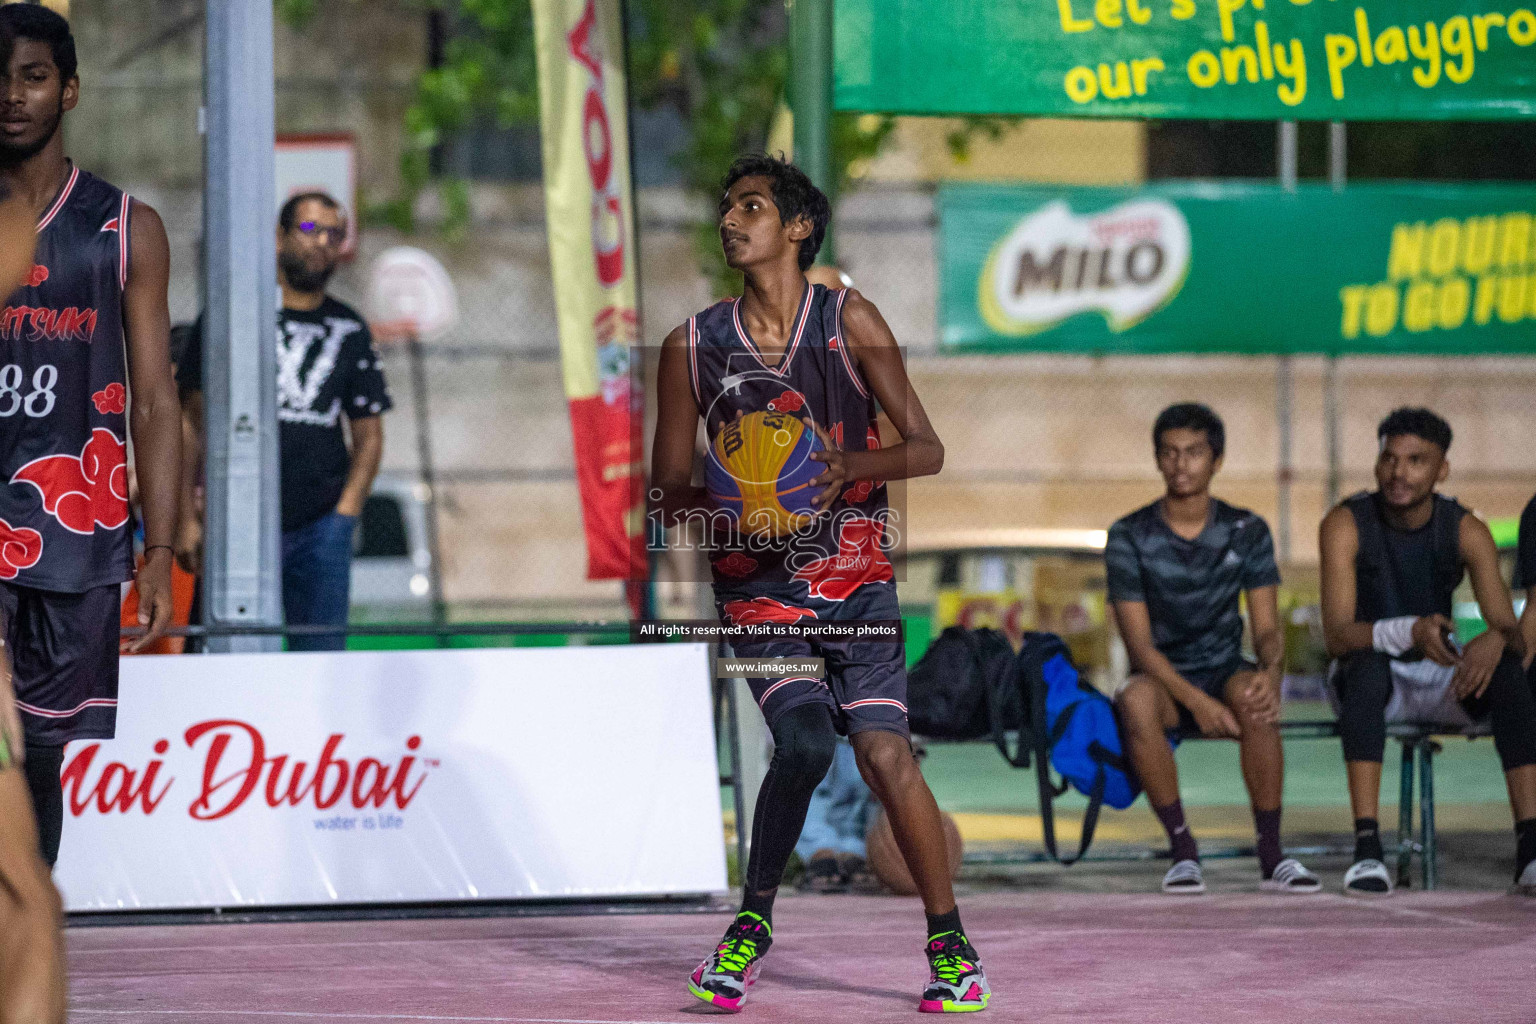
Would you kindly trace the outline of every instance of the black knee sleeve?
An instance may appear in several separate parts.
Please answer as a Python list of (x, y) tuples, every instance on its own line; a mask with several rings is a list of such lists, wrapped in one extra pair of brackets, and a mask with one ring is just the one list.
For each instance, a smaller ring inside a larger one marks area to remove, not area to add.
[(1385, 750), (1386, 730), (1385, 713), (1392, 691), (1391, 664), (1387, 655), (1376, 651), (1357, 651), (1339, 659), (1335, 682), (1341, 704), (1339, 726), (1345, 761), (1382, 762)]
[(835, 758), (837, 737), (830, 712), (823, 705), (811, 705), (791, 709), (780, 717), (773, 730), (775, 749), (770, 770), (779, 774), (783, 784), (794, 789), (814, 790), (826, 776)]
[(802, 831), (811, 797), (830, 769), (835, 755), (836, 735), (830, 710), (823, 704), (801, 705), (783, 713), (773, 727), (775, 751), (757, 798), (752, 834), (752, 846), (745, 880), (749, 891), (762, 892), (778, 886), (790, 855)]
[(63, 746), (35, 746), (28, 744), (25, 749), (24, 772), (38, 826), (40, 853), (50, 868), (56, 863), (59, 849), (63, 817), (63, 797), (60, 777), (64, 753)]
[(1473, 718), (1490, 717), (1495, 745), (1505, 772), (1536, 763), (1536, 670), (1528, 677), (1519, 660), (1513, 653), (1506, 653), (1500, 661), (1488, 686), (1480, 698), (1464, 701), (1463, 706)]

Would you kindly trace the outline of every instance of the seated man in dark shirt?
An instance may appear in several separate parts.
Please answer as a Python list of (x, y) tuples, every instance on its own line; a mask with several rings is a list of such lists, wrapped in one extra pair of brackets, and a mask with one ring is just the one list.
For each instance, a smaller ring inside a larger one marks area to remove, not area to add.
[[(1267, 525), (1259, 516), (1211, 497), (1209, 487), (1224, 455), (1224, 427), (1219, 417), (1205, 405), (1179, 404), (1162, 411), (1153, 429), (1155, 458), (1166, 485), (1166, 496), (1116, 522), (1110, 529), (1106, 549), (1109, 599), (1135, 671), (1116, 697), (1127, 749), (1151, 805), (1169, 835), (1174, 863), (1161, 884), (1166, 893), (1191, 894), (1205, 891), (1196, 843), (1183, 815), (1173, 746), (1182, 732), (1239, 739), (1243, 774), (1252, 802), (1263, 888), (1294, 893), (1318, 892), (1320, 879), (1294, 859), (1283, 857), (1280, 841), (1283, 754), (1278, 728), (1283, 652), (1277, 597), (1280, 578)], [(1243, 658), (1240, 595), (1246, 591), (1259, 665)]]
[[(1378, 425), (1377, 490), (1357, 494), (1336, 505), (1322, 521), (1320, 540), (1323, 629), (1339, 704), (1339, 723), (1356, 838), (1353, 862), (1343, 878), (1347, 895), (1382, 896), (1393, 890), (1379, 833), (1379, 799), (1387, 723), (1404, 722), (1462, 729), (1488, 721), (1505, 776), (1516, 830), (1515, 884), (1536, 888), (1536, 696), (1521, 667), (1526, 651), (1489, 527), (1466, 507), (1438, 490), (1449, 474), (1450, 424), (1429, 409), (1404, 407), (1392, 412)], [(1462, 647), (1455, 637), (1454, 594), (1467, 576), (1487, 629)]]

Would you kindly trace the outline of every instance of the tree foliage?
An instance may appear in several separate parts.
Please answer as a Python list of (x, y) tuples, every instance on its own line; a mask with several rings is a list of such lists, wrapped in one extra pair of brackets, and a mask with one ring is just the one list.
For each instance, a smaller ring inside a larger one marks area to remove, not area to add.
[[(783, 105), (789, 73), (785, 0), (626, 0), (632, 102), (642, 109), (674, 108), (688, 127), (687, 141), (677, 159), (681, 180), (700, 200), (700, 212), (711, 209), (720, 180), (736, 155), (765, 149), (776, 112)], [(539, 109), (532, 14), (529, 0), (419, 0), (424, 13), (435, 10), (448, 20), (449, 38), (439, 67), (423, 69), (406, 115), (401, 194), (375, 211), (402, 228), (410, 228), (415, 199), (422, 189), (435, 185), (443, 193), (448, 230), (462, 230), (468, 219), (467, 189), (462, 181), (433, 175), (432, 152), (459, 133), (488, 122), (504, 128), (537, 123)], [(891, 117), (839, 113), (833, 120), (832, 152), (839, 190), (861, 174), (894, 128)], [(719, 288), (734, 284), (723, 263), (713, 223), (705, 219), (695, 233), (701, 268)], [(361, 0), (275, 0), (280, 15), (297, 24), (314, 15), (322, 4)], [(973, 133), (997, 134), (997, 119), (975, 119), (950, 139), (953, 150), (962, 155)]]

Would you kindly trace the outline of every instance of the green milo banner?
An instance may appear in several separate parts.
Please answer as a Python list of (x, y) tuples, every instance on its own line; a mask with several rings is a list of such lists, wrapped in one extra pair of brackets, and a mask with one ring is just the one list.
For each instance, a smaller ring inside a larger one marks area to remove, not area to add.
[(1096, 353), (1266, 353), (1449, 354), (1536, 353), (1536, 186), (1366, 183), (1337, 192), (1324, 185), (1304, 185), (1294, 192), (1259, 183), (1182, 182), (1123, 189), (950, 184), (939, 191), (941, 347), (948, 349)]
[(835, 0), (835, 103), (838, 109), (919, 114), (993, 114), (1158, 118), (1383, 120), (1531, 118), (1536, 115), (1536, 2), (1516, 0)]

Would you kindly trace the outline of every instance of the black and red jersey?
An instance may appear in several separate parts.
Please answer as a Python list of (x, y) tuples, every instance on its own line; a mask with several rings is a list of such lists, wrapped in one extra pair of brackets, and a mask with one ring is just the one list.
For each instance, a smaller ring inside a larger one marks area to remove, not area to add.
[(127, 386), (122, 298), (127, 280), (131, 198), (119, 189), (71, 164), (69, 175), (38, 224), (33, 272), (27, 282), (8, 298), (0, 317), (0, 554), (0, 580), (50, 591), (77, 592), (130, 579), (133, 573), (126, 463)]
[[(747, 413), (771, 410), (790, 413), (824, 429), (841, 451), (878, 450), (877, 403), (843, 341), (841, 313), (848, 290), (807, 283), (788, 347), (776, 365), (768, 365), (743, 324), (740, 299), (722, 301), (688, 320), (691, 387), (710, 440), (740, 411)], [(863, 584), (895, 580), (887, 554), (890, 524), (885, 483), (865, 480), (852, 482), (812, 529), (798, 532), (785, 543), (766, 547), (739, 536), (714, 535), (710, 557), (716, 589), (737, 592), (756, 583), (804, 582), (810, 596), (839, 601)]]

